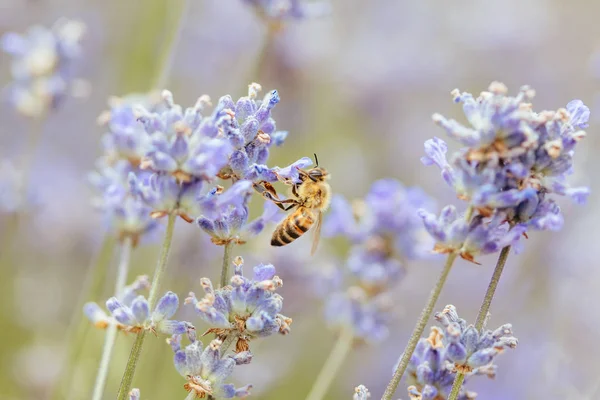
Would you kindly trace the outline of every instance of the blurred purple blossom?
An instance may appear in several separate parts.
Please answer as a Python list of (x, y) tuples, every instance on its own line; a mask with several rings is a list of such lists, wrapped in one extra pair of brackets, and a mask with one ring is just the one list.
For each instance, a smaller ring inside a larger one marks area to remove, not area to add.
[(389, 293), (385, 293), (373, 294), (358, 286), (351, 286), (344, 292), (335, 292), (329, 295), (326, 301), (325, 308), (325, 318), (328, 325), (340, 331), (347, 330), (351, 332), (355, 338), (368, 343), (378, 343), (385, 339), (389, 334), (390, 312), (392, 306), (392, 302)]
[(128, 161), (120, 160), (110, 165), (106, 165), (106, 158), (98, 160), (96, 170), (89, 173), (88, 179), (97, 191), (96, 197), (92, 199), (92, 204), (103, 213), (107, 224), (113, 228), (120, 240), (130, 238), (134, 247), (143, 235), (153, 230), (158, 226), (158, 222), (151, 217), (151, 208), (131, 193), (128, 181), (129, 174), (135, 169)]
[(24, 35), (12, 32), (6, 33), (1, 39), (2, 50), (12, 56), (11, 73), (14, 81), (8, 87), (9, 99), (17, 111), (28, 117), (42, 117), (58, 107), (68, 95), (84, 96), (88, 90), (87, 84), (74, 78), (77, 61), (81, 58), (82, 49), (80, 43), (86, 29), (86, 25), (79, 21), (61, 18), (50, 29), (37, 25), (31, 27)]
[(399, 182), (393, 179), (383, 179), (374, 183), (364, 199), (351, 204), (341, 196), (334, 196), (330, 212), (325, 221), (323, 236), (343, 235), (352, 243), (346, 263), (348, 270), (357, 281), (357, 285), (342, 291), (338, 288), (330, 291), (326, 304), (326, 319), (333, 327), (351, 330), (357, 338), (370, 342), (376, 342), (384, 339), (388, 333), (390, 301), (388, 292), (404, 275), (403, 260), (423, 258), (430, 254), (433, 242), (424, 229), (417, 212), (420, 207), (431, 206), (432, 201), (420, 188), (406, 188)]
[(433, 207), (434, 201), (418, 187), (405, 188), (399, 181), (390, 178), (380, 180), (375, 182), (363, 200), (357, 200), (351, 204), (339, 194), (332, 199), (331, 211), (326, 219), (322, 234), (329, 237), (340, 235), (347, 236), (354, 244), (366, 244), (374, 238), (379, 238), (387, 242), (388, 247), (386, 251), (396, 253), (401, 257), (407, 259), (417, 259), (425, 257), (429, 253), (433, 243), (426, 233), (417, 214), (417, 209)]

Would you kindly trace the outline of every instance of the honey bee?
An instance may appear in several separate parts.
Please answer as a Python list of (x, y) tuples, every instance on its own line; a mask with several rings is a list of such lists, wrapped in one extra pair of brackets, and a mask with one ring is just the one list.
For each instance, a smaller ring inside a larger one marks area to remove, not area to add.
[(278, 225), (273, 233), (271, 241), (271, 246), (285, 246), (304, 234), (314, 225), (314, 236), (311, 251), (311, 256), (316, 251), (320, 237), (323, 214), (328, 207), (331, 199), (331, 187), (326, 181), (329, 177), (329, 173), (323, 168), (319, 167), (318, 160), (315, 153), (315, 167), (306, 171), (298, 168), (301, 183), (292, 183), (291, 193), (293, 197), (283, 200), (279, 199), (275, 190), (269, 183), (265, 182), (254, 187), (266, 198), (272, 201), (285, 211), (296, 209), (290, 214)]

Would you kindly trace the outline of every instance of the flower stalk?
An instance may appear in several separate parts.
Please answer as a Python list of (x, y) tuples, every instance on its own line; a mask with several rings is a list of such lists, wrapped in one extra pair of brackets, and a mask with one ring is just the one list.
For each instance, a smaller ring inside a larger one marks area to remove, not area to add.
[[(173, 236), (176, 217), (176, 213), (171, 213), (168, 217), (167, 226), (158, 262), (155, 271), (148, 300), (150, 310), (154, 309), (156, 305), (161, 284), (164, 279)], [(138, 363), (146, 334), (146, 330), (142, 330), (137, 336), (130, 354), (121, 383), (118, 395), (118, 400), (126, 400), (131, 387), (136, 368)]]
[[(94, 387), (92, 400), (102, 400), (105, 386), (117, 332), (117, 325), (114, 323), (108, 327), (103, 348), (103, 351)], [(115, 296), (121, 296), (126, 284), (129, 268), (131, 256), (132, 244), (131, 238), (126, 237), (121, 246), (121, 251), (120, 258), (117, 270), (117, 277), (115, 285)]]
[[(510, 246), (506, 246), (502, 250), (500, 254), (495, 268), (477, 317), (475, 327), (477, 332), (481, 332), (484, 327), (494, 295), (500, 280), (500, 278), (510, 252)], [(456, 400), (459, 394), (465, 378), (465, 375), (459, 371), (456, 376), (448, 400)]]
[(430, 294), (426, 305), (422, 311), (418, 321), (415, 327), (392, 378), (385, 391), (382, 400), (391, 400), (407, 367), (411, 357), (424, 330), (436, 304), (440, 294), (444, 286), (448, 276), (457, 257), (455, 252), (449, 254), (443, 269), (435, 285)]
[(229, 281), (229, 275), (230, 275), (229, 271), (232, 263), (232, 255), (231, 251), (234, 243), (230, 241), (223, 246), (224, 250), (222, 266), (220, 281), (220, 287), (223, 287), (227, 285)]
[(351, 349), (354, 341), (354, 335), (350, 329), (342, 329), (340, 336), (332, 349), (315, 382), (306, 400), (322, 400), (326, 395), (332, 383), (344, 361)]

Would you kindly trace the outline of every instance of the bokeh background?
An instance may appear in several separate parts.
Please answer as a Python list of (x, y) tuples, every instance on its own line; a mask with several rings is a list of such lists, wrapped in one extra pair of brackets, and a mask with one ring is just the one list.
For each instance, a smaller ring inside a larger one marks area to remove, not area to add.
[[(587, 0), (402, 1), (394, 0), (333, 0), (331, 17), (292, 21), (265, 48), (266, 28), (243, 0), (193, 0), (190, 4), (168, 86), (180, 104), (192, 104), (200, 94), (243, 96), (250, 80), (259, 80), (265, 90), (276, 88), (283, 99), (273, 112), (279, 128), (291, 131), (287, 143), (271, 155), (273, 164), (283, 165), (314, 152), (332, 175), (332, 189), (351, 198), (363, 196), (376, 178), (395, 177), (409, 186), (419, 185), (441, 205), (455, 201), (436, 169), (423, 167), (420, 162), (424, 140), (444, 133), (430, 121), (433, 111), (461, 119), (461, 108), (452, 103), (449, 93), (455, 87), (478, 94), (494, 80), (504, 81), (513, 95), (523, 83), (536, 88), (535, 110), (557, 108), (578, 97), (597, 112), (594, 102), (600, 82), (600, 66), (593, 63), (600, 41), (600, 3)], [(111, 294), (116, 255), (104, 262), (111, 267), (90, 274), (90, 266), (97, 262), (105, 230), (102, 220), (90, 203), (91, 193), (86, 176), (99, 154), (102, 129), (95, 123), (109, 96), (150, 89), (170, 0), (87, 1), (63, 0), (0, 0), (0, 32), (23, 31), (32, 24), (50, 25), (60, 16), (79, 18), (89, 25), (78, 75), (92, 83), (88, 99), (71, 99), (47, 119), (33, 162), (30, 191), (34, 205), (28, 209), (26, 222), (17, 232), (9, 231), (11, 215), (0, 215), (3, 243), (0, 286), (0, 399), (89, 399), (104, 335), (77, 319), (84, 300), (104, 301)], [(593, 188), (588, 204), (581, 208), (562, 202), (566, 223), (562, 232), (531, 234), (521, 255), (511, 255), (492, 308), (491, 326), (512, 322), (519, 347), (498, 358), (499, 370), (496, 380), (475, 379), (467, 386), (483, 399), (600, 399), (600, 368), (596, 341), (600, 332), (600, 247), (597, 242), (600, 211), (596, 190), (600, 143), (593, 123), (578, 151), (573, 183)], [(321, 306), (299, 268), (323, 268), (344, 258), (345, 244), (324, 239), (318, 255), (308, 258), (308, 237), (287, 248), (274, 250), (268, 246), (269, 231), (235, 250), (250, 262), (273, 262), (283, 279), (284, 313), (294, 318), (291, 335), (256, 343), (254, 364), (236, 369), (234, 381), (253, 384), (254, 399), (304, 399), (336, 337), (321, 319)], [(358, 347), (350, 354), (327, 399), (350, 399), (355, 385), (366, 384), (377, 399), (381, 395), (443, 261), (435, 258), (407, 265), (407, 275), (394, 291), (394, 320), (388, 339), (376, 345)], [(203, 232), (193, 225), (178, 224), (167, 286), (182, 296), (191, 290), (199, 291), (199, 278), (219, 276), (220, 257)], [(142, 389), (142, 399), (184, 398), (181, 378), (172, 366), (170, 350), (161, 339), (149, 340), (134, 385)], [(452, 302), (463, 317), (473, 322), (496, 260), (484, 257), (480, 266), (461, 261), (455, 266), (437, 308)], [(0, 108), (0, 159), (19, 162), (31, 124), (5, 103)], [(119, 337), (105, 397), (115, 394), (133, 337)], [(151, 274), (159, 249), (150, 239), (134, 252), (132, 275)], [(9, 57), (0, 53), (0, 84), (9, 83)], [(72, 349), (73, 337), (84, 334), (86, 339), (82, 348)], [(81, 294), (98, 275), (108, 281)], [(202, 325), (196, 317), (184, 310), (181, 316)], [(406, 398), (405, 385), (401, 383), (396, 397)]]

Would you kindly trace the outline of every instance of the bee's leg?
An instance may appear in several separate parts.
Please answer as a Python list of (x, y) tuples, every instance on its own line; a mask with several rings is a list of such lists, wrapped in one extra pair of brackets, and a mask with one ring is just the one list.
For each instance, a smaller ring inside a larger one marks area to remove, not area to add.
[(282, 209), (285, 211), (287, 211), (299, 205), (298, 204), (298, 203), (294, 204), (291, 204), (288, 206)]
[(284, 206), (279, 203), (279, 199), (275, 189), (271, 184), (265, 181), (258, 183), (253, 183), (253, 186), (256, 191), (266, 199), (273, 201), (277, 206), (283, 210), (285, 210)]
[(275, 189), (268, 182), (264, 181), (261, 182), (257, 183), (253, 183), (253, 187), (259, 194), (264, 195), (265, 192), (268, 192), (272, 194), (277, 199), (277, 195)]
[(297, 197), (301, 197), (298, 194), (297, 190), (298, 186), (299, 185), (295, 184), (292, 187), (292, 194)]

